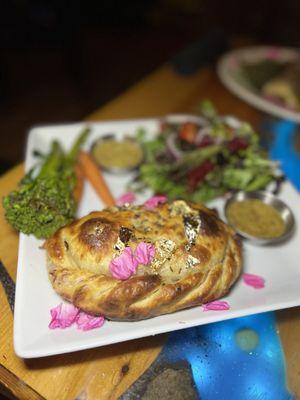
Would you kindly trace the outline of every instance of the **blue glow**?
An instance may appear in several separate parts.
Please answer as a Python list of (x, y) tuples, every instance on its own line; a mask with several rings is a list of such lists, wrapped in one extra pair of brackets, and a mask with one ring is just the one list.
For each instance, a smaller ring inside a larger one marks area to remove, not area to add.
[[(289, 392), (286, 386), (286, 375), (284, 358), (280, 341), (277, 332), (274, 313), (264, 313), (206, 325), (185, 330), (174, 332), (170, 335), (167, 343), (159, 357), (169, 363), (185, 360), (190, 363), (195, 383), (201, 400), (291, 400), (295, 397)], [(300, 190), (300, 154), (295, 151), (294, 144), (295, 135), (298, 128), (295, 123), (288, 121), (280, 121), (269, 118), (266, 131), (274, 133), (272, 143), (266, 143), (272, 159), (280, 160), (283, 171), (293, 184)], [(259, 339), (257, 346), (249, 351), (245, 351), (238, 346), (235, 338), (236, 332), (243, 329), (250, 329), (256, 332)]]
[[(276, 325), (273, 313), (265, 313), (211, 324), (175, 332), (170, 335), (169, 339), (160, 356), (164, 360), (168, 363), (173, 363), (184, 360), (188, 361), (191, 366), (195, 383), (197, 387), (201, 400), (211, 400), (216, 398), (220, 400), (251, 400), (255, 399), (270, 400), (290, 400), (294, 398), (286, 387), (286, 381), (284, 360), (280, 342), (276, 330)], [(258, 346), (250, 352), (240, 349), (235, 340), (235, 333), (241, 329), (250, 329), (256, 332), (259, 338)]]
[(300, 153), (297, 153), (294, 145), (294, 141), (298, 126), (297, 124), (291, 121), (287, 121), (283, 120), (279, 121), (279, 123), (276, 119), (273, 123), (271, 121), (268, 125), (267, 129), (273, 133), (273, 138), (272, 142), (268, 144), (270, 156), (273, 160), (279, 160), (281, 164), (282, 169), (285, 174), (298, 190), (300, 190), (300, 175), (298, 172), (300, 168)]

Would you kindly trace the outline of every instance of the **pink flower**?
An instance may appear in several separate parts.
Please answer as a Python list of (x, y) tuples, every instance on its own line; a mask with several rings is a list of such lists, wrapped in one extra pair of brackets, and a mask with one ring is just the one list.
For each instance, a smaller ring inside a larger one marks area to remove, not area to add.
[(239, 67), (239, 63), (236, 57), (231, 57), (229, 60), (229, 64), (231, 68), (236, 70)]
[(131, 275), (135, 273), (136, 270), (138, 265), (138, 261), (136, 260), (130, 247), (126, 247), (123, 251), (121, 255), (113, 259), (110, 263), (109, 268), (111, 273), (114, 278), (124, 280), (128, 279)]
[(103, 316), (97, 317), (86, 313), (80, 310), (80, 309), (69, 303), (60, 303), (59, 305), (51, 309), (50, 311), (52, 319), (49, 325), (49, 329), (54, 329), (58, 328), (63, 329), (69, 327), (76, 322), (77, 328), (85, 331), (100, 327), (104, 324), (105, 320)]
[(167, 197), (163, 195), (156, 195), (147, 200), (144, 204), (146, 208), (151, 209), (156, 208), (159, 204), (163, 204), (163, 203), (167, 202)]
[(91, 330), (97, 328), (99, 328), (104, 324), (105, 320), (103, 316), (94, 316), (81, 311), (77, 316), (76, 320), (77, 328), (84, 331)]
[(131, 204), (132, 203), (136, 200), (136, 197), (134, 193), (132, 192), (127, 192), (122, 195), (116, 200), (116, 204), (119, 206), (121, 206), (127, 203)]
[(50, 310), (51, 316), (52, 318), (50, 323), (49, 324), (49, 328), (52, 329), (60, 328), (63, 329), (70, 326), (74, 323), (79, 312), (79, 309), (73, 305), (68, 303), (60, 303), (57, 307), (53, 308)]
[(154, 245), (148, 243), (142, 242), (140, 242), (136, 248), (134, 256), (138, 263), (140, 264), (147, 265), (151, 263), (155, 255), (155, 249)]
[(207, 311), (211, 310), (218, 311), (222, 311), (229, 310), (230, 308), (229, 304), (225, 301), (213, 301), (202, 305), (203, 309), (203, 311)]
[(272, 48), (269, 48), (266, 54), (266, 57), (270, 59), (274, 60), (278, 59), (281, 54), (281, 53), (280, 49), (275, 47), (270, 47)]
[(265, 287), (265, 279), (262, 277), (257, 275), (246, 273), (244, 273), (242, 277), (245, 284), (251, 286), (256, 289), (260, 289)]

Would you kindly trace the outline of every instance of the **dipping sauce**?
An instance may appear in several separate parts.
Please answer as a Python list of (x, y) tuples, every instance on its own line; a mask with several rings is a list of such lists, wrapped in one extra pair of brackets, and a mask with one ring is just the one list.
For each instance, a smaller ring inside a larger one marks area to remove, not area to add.
[(130, 139), (118, 140), (112, 138), (103, 140), (101, 139), (95, 142), (92, 148), (91, 152), (96, 162), (99, 166), (103, 167), (108, 170), (115, 171), (120, 171), (120, 172), (133, 169), (140, 165), (143, 159), (143, 151), (140, 145), (135, 141)]
[(279, 212), (274, 207), (263, 202), (257, 199), (248, 199), (246, 200), (238, 201), (234, 202), (228, 206), (227, 213), (228, 222), (237, 229), (245, 233), (258, 238), (268, 239), (280, 237), (285, 233), (285, 224)]

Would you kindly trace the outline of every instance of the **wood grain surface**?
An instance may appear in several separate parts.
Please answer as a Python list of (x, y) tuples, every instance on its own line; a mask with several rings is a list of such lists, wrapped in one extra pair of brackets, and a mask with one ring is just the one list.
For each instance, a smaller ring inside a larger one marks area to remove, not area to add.
[[(11, 311), (1, 285), (0, 290), (1, 318), (0, 343), (0, 381), (2, 385), (1, 391), (21, 399), (58, 399), (63, 400), (76, 399), (95, 400), (116, 399), (145, 371), (158, 355), (166, 339), (166, 334), (70, 354), (27, 360), (20, 359), (15, 355), (13, 347), (13, 320)], [(200, 101), (208, 97), (214, 101), (220, 112), (234, 114), (251, 122), (256, 125), (262, 117), (259, 113), (227, 92), (219, 82), (213, 69), (206, 69), (187, 77), (181, 77), (169, 65), (165, 65), (120, 96), (88, 117), (88, 120), (101, 120), (156, 116), (177, 112), (195, 112)], [(278, 312), (278, 327), (286, 356), (289, 386), (291, 390), (296, 396), (300, 396), (300, 348), (299, 344), (300, 330), (300, 307)], [(15, 281), (17, 260), (18, 236), (6, 222), (0, 207), (0, 258), (11, 276)], [(1, 198), (14, 188), (23, 174), (23, 166), (19, 165), (0, 178), (0, 194)]]

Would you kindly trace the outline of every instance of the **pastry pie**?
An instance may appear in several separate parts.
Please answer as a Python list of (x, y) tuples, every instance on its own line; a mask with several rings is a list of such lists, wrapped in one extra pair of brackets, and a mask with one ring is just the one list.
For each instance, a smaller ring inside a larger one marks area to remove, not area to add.
[(44, 245), (47, 252), (49, 276), (54, 289), (59, 295), (87, 313), (106, 316), (107, 319), (134, 321), (156, 316), (209, 302), (224, 296), (239, 276), (241, 268), (241, 252), (240, 243), (233, 230), (216, 216), (215, 212), (199, 204), (186, 203), (183, 199), (168, 203), (159, 204), (155, 207), (135, 206), (111, 207), (98, 212), (94, 212), (58, 230)]

